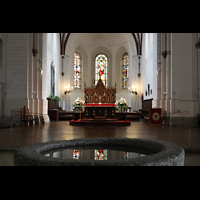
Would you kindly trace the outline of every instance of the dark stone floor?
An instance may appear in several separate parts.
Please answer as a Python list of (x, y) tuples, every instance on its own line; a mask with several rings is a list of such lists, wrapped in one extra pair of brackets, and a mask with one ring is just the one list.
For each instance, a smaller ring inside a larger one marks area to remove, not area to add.
[(112, 137), (138, 138), (152, 139), (155, 140), (167, 141), (179, 145), (185, 149), (200, 149), (200, 128), (188, 128), (168, 126), (158, 126), (145, 124), (143, 121), (138, 122), (132, 121), (131, 126), (115, 127), (113, 130), (113, 127), (104, 126), (88, 127), (87, 129), (83, 126), (70, 126), (68, 121), (63, 121), (61, 122), (52, 122), (48, 124), (44, 124), (28, 126), (18, 127), (9, 128), (0, 130), (0, 149), (13, 147), (17, 147), (29, 145), (37, 143), (53, 141), (60, 140), (66, 140), (79, 138)]

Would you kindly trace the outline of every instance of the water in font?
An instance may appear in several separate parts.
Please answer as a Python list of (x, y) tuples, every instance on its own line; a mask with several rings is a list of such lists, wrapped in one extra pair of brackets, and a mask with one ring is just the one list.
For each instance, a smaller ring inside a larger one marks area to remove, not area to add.
[(44, 152), (41, 154), (47, 157), (50, 157), (66, 159), (77, 159), (96, 160), (113, 160), (126, 159), (130, 159), (145, 156), (150, 153), (141, 153), (129, 151), (117, 150), (101, 148), (93, 149), (74, 149), (65, 148), (61, 149), (56, 149), (49, 151)]

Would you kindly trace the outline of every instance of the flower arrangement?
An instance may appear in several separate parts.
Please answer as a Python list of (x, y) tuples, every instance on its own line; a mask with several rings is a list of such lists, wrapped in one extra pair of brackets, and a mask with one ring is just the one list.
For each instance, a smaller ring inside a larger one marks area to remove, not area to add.
[(120, 97), (120, 98), (116, 100), (115, 105), (118, 106), (128, 106), (127, 101), (122, 97)]
[(124, 112), (124, 107), (127, 107), (128, 105), (127, 101), (122, 97), (120, 97), (120, 98), (116, 100), (115, 104), (116, 108), (116, 110), (119, 110), (121, 107), (121, 112)]
[(86, 103), (85, 102), (82, 98), (78, 97), (79, 98), (75, 99), (72, 105), (74, 106), (72, 107), (80, 107), (80, 103), (82, 106)]

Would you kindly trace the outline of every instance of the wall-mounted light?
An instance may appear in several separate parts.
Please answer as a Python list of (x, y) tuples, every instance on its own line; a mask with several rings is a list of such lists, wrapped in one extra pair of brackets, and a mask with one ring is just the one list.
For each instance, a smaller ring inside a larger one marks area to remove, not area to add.
[(132, 90), (130, 87), (128, 88), (130, 93), (137, 95), (136, 87), (132, 86)]
[(39, 68), (41, 75), (43, 74), (43, 69), (41, 65)]
[(71, 86), (69, 85), (67, 86), (66, 87), (66, 91), (65, 89), (64, 94), (68, 94), (72, 92), (73, 92), (73, 87), (69, 87)]

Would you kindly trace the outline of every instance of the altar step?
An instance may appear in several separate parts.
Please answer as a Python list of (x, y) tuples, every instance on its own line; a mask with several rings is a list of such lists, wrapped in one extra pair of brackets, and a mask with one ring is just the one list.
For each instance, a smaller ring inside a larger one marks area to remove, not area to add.
[(127, 120), (109, 119), (87, 119), (87, 122), (86, 119), (83, 119), (79, 121), (77, 120), (71, 120), (69, 123), (70, 125), (75, 126), (84, 126), (88, 125), (87, 126), (91, 125), (96, 126), (108, 125), (115, 126), (129, 126), (131, 125), (131, 121)]
[[(72, 120), (73, 118), (73, 111), (59, 111), (59, 120)], [(139, 112), (135, 111), (136, 112), (127, 112), (127, 120), (135, 121), (139, 121), (141, 116), (140, 116)]]

